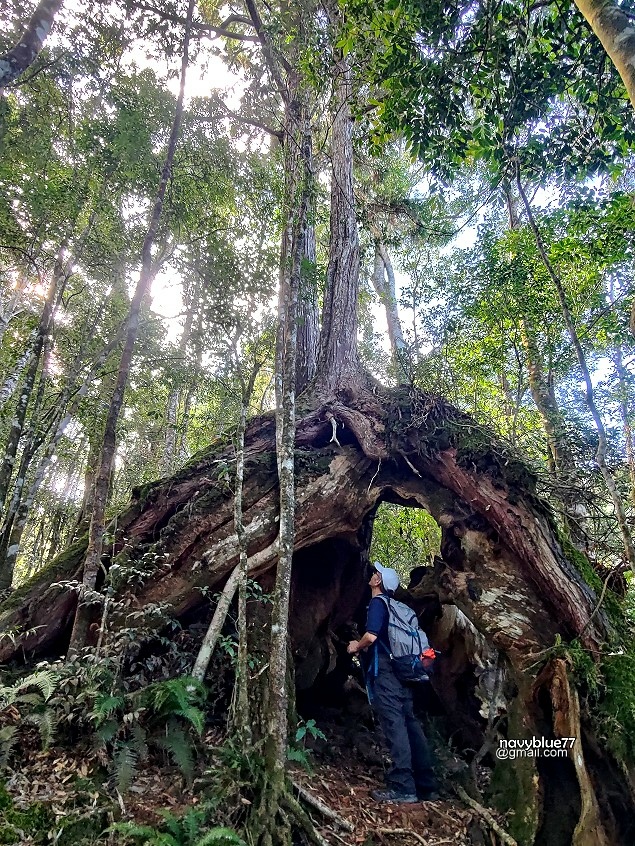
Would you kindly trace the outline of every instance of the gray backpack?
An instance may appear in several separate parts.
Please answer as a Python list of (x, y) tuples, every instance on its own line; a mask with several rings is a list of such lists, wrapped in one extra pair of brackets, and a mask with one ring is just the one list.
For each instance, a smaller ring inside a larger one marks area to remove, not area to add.
[(436, 656), (435, 650), (431, 648), (427, 636), (419, 626), (417, 617), (414, 611), (405, 604), (381, 593), (380, 597), (385, 603), (388, 610), (388, 627), (389, 651), (381, 644), (389, 654), (396, 677), (404, 683), (429, 681), (429, 675), (433, 669)]

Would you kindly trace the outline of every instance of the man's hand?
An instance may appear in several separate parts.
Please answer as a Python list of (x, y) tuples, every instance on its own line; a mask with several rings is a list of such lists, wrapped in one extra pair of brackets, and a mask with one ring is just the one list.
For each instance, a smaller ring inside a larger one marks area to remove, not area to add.
[(350, 654), (355, 654), (358, 652), (359, 648), (359, 641), (353, 640), (351, 641), (350, 641), (347, 647), (347, 653)]

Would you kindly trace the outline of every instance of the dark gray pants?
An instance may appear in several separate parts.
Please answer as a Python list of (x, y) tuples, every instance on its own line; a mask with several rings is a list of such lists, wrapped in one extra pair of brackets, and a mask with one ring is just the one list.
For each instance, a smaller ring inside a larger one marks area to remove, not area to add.
[(413, 712), (413, 698), (411, 689), (403, 685), (395, 676), (390, 665), (380, 656), (378, 674), (375, 680), (373, 706), (389, 747), (392, 765), (386, 776), (387, 787), (405, 794), (425, 793), (434, 790), (438, 787), (432, 766), (432, 759), (428, 743), (420, 724)]

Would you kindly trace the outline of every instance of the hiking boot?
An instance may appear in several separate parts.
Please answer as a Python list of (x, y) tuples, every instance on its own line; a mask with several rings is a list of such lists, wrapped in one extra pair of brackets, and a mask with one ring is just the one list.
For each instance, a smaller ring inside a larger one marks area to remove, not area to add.
[(417, 803), (419, 800), (415, 794), (409, 794), (401, 793), (393, 789), (387, 789), (385, 790), (374, 790), (370, 792), (371, 798), (378, 802), (400, 803), (407, 804)]

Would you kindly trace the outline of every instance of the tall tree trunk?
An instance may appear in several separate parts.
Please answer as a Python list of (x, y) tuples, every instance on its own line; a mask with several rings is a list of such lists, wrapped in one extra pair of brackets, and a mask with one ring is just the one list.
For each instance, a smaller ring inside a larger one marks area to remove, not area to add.
[[(172, 387), (168, 399), (166, 414), (166, 429), (162, 462), (162, 472), (166, 474), (173, 472), (176, 468), (176, 463), (178, 459), (177, 444), (179, 408), (181, 404), (182, 392), (182, 384)], [(191, 301), (188, 306), (182, 334), (179, 343), (179, 356), (184, 360), (186, 355), (187, 347), (191, 339), (195, 314), (200, 294), (201, 282), (197, 273), (196, 280), (191, 296)]]
[(635, 448), (628, 399), (629, 395), (628, 386), (628, 375), (623, 363), (623, 357), (621, 345), (618, 344), (615, 350), (613, 358), (614, 365), (618, 380), (619, 404), (625, 440), (626, 453), (629, 471), (630, 483), (630, 499), (635, 506)]
[(243, 746), (250, 747), (252, 736), (249, 708), (248, 684), (249, 668), (249, 650), (247, 620), (248, 556), (248, 540), (243, 517), (244, 468), (245, 460), (245, 436), (249, 406), (256, 378), (261, 364), (255, 359), (246, 384), (241, 378), (242, 385), (241, 408), (236, 438), (236, 476), (234, 500), (234, 525), (239, 547), (238, 624), (238, 649), (236, 666), (235, 702), (234, 723)]
[[(526, 367), (531, 395), (539, 414), (547, 439), (550, 469), (558, 487), (557, 496), (564, 508), (563, 521), (572, 541), (577, 548), (583, 549), (586, 544), (586, 536), (581, 524), (583, 510), (580, 506), (579, 495), (576, 491), (578, 481), (574, 458), (566, 431), (566, 427), (564, 418), (545, 370), (545, 364), (536, 339), (536, 331), (528, 317), (524, 314), (519, 321), (520, 340), (525, 355)], [(504, 183), (503, 188), (507, 204), (510, 230), (517, 229), (520, 225), (517, 207), (518, 197), (513, 195), (510, 183)]]
[(582, 373), (585, 386), (585, 400), (594, 422), (598, 437), (598, 444), (595, 456), (595, 460), (605, 484), (615, 511), (616, 518), (622, 538), (626, 560), (635, 575), (635, 548), (628, 523), (624, 504), (606, 460), (607, 448), (606, 430), (600, 413), (596, 405), (594, 388), (586, 359), (568, 304), (564, 288), (548, 257), (541, 234), (533, 215), (531, 207), (523, 188), (519, 173), (517, 173), (517, 182), (518, 190), (527, 214), (528, 220), (536, 239), (537, 246), (546, 269), (556, 289), (564, 321)]
[(15, 412), (12, 419), (0, 469), (0, 510), (4, 509), (7, 498), (16, 457), (26, 418), (27, 410), (35, 382), (43, 349), (51, 329), (55, 307), (73, 271), (74, 258), (64, 261), (65, 243), (59, 249), (50, 285), (40, 319), (34, 344), (30, 356), (24, 380), (22, 384)]
[[(114, 348), (121, 341), (123, 326), (114, 338), (101, 352), (78, 389), (76, 383), (69, 380), (57, 403), (58, 412), (56, 421), (52, 421), (53, 435), (49, 438), (44, 452), (35, 471), (26, 496), (18, 500), (19, 504), (13, 513), (12, 523), (3, 527), (2, 539), (0, 543), (0, 550), (5, 551), (3, 568), (0, 572), (0, 587), (5, 579), (12, 579), (15, 566), (20, 549), (22, 537), (33, 503), (51, 464), (57, 448), (67, 428), (78, 412), (82, 401), (104, 363)], [(33, 457), (45, 439), (44, 433), (40, 433), (39, 438), (25, 448), (25, 454), (29, 456), (24, 468), (24, 474), (28, 470)], [(67, 408), (70, 397), (74, 393), (73, 403)], [(77, 358), (74, 366), (80, 366)], [(0, 551), (0, 562), (3, 557)], [(19, 474), (16, 486), (20, 480)], [(23, 485), (19, 489), (21, 494)], [(10, 532), (8, 538), (4, 537)]]
[(50, 337), (46, 338), (43, 361), (29, 426), (22, 452), (19, 468), (14, 481), (11, 499), (5, 511), (0, 540), (0, 589), (9, 588), (12, 583), (14, 566), (18, 550), (13, 546), (15, 525), (20, 513), (20, 507), (24, 500), (24, 487), (34, 458), (46, 437), (46, 429), (55, 423), (52, 419), (47, 426), (41, 418), (41, 410), (48, 378), (51, 346)]
[[(296, 391), (299, 395), (316, 375), (319, 346), (319, 319), (318, 310), (315, 225), (315, 192), (312, 190), (306, 226), (302, 238), (300, 249), (302, 257), (301, 262), (300, 287), (298, 309), (298, 332), (296, 378)], [(311, 144), (306, 144), (305, 154), (311, 158), (307, 165), (307, 171), (312, 174), (314, 169)]]
[(6, 404), (13, 394), (19, 382), (24, 370), (31, 358), (38, 335), (37, 329), (32, 334), (27, 343), (24, 351), (14, 366), (12, 371), (7, 377), (0, 391), (0, 409)]
[[(28, 273), (20, 273), (15, 286), (8, 291), (5, 298), (0, 303), (0, 343), (5, 335), (4, 334), (10, 323), (14, 318), (24, 311), (24, 306), (23, 302), (24, 292), (28, 284), (29, 278)], [(0, 399), (2, 395), (0, 392)]]
[(0, 57), (0, 95), (3, 88), (19, 77), (35, 60), (43, 48), (44, 43), (50, 32), (56, 15), (62, 5), (63, 0), (41, 0), (28, 23), (26, 29), (18, 42), (6, 53)]
[(264, 716), (265, 734), (265, 758), (268, 784), (263, 794), (260, 812), (262, 827), (260, 835), (262, 846), (269, 846), (277, 841), (284, 842), (286, 835), (279, 834), (278, 809), (285, 787), (285, 779), (288, 725), (287, 715), (288, 701), (287, 657), (290, 586), (295, 537), (295, 424), (296, 368), (298, 328), (298, 304), (303, 253), (306, 246), (306, 231), (313, 177), (311, 170), (311, 134), (305, 97), (297, 77), (289, 85), (290, 93), (285, 122), (285, 187), (284, 218), (286, 222), (282, 242), (280, 268), (279, 323), (276, 348), (276, 447), (279, 487), (279, 513), (278, 558), (273, 596), (270, 653), (266, 707)]
[(628, 14), (627, 9), (610, 0), (575, 0), (576, 5), (589, 24), (600, 41), (621, 76), (632, 104), (635, 107), (635, 33), (635, 27), (632, 17)]
[(84, 596), (95, 590), (101, 559), (105, 526), (106, 505), (111, 471), (116, 449), (116, 428), (123, 401), (138, 330), (141, 308), (158, 268), (154, 262), (152, 254), (162, 213), (165, 194), (170, 176), (183, 113), (186, 74), (189, 61), (189, 45), (194, 5), (194, 0), (190, 0), (186, 18), (179, 93), (165, 160), (150, 221), (142, 249), (142, 265), (139, 280), (132, 299), (128, 316), (125, 342), (118, 370), (115, 389), (109, 406), (98, 470), (96, 475), (94, 499), (89, 532), (89, 544), (84, 565), (81, 592), (71, 639), (70, 650), (75, 651), (81, 649), (86, 640), (90, 618), (89, 608), (81, 601)]
[(392, 356), (396, 374), (400, 383), (406, 383), (408, 379), (406, 356), (407, 352), (398, 311), (398, 307), (396, 295), (396, 285), (394, 271), (388, 250), (378, 238), (375, 245), (374, 269), (372, 277), (373, 286), (385, 310)]
[(348, 375), (357, 373), (359, 367), (357, 349), (357, 308), (359, 285), (360, 256), (353, 184), (353, 156), (351, 102), (352, 96), (351, 73), (348, 59), (339, 55), (336, 60), (332, 75), (335, 79), (334, 114), (331, 137), (331, 156), (332, 160), (329, 261), (327, 270), (318, 367), (318, 382), (328, 389), (336, 386), (338, 382), (345, 382)]

